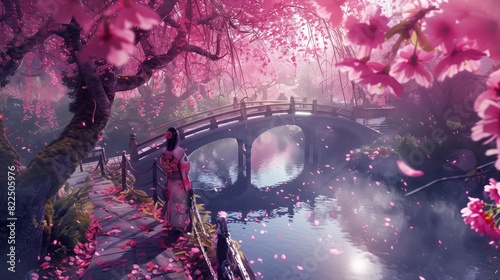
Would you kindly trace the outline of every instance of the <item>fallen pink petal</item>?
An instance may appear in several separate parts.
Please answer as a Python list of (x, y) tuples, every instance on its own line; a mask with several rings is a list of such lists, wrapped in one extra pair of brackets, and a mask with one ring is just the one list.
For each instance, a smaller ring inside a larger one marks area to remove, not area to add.
[(424, 173), (423, 171), (414, 169), (411, 167), (405, 162), (401, 160), (396, 161), (396, 162), (399, 169), (404, 175), (411, 177), (419, 177), (424, 175)]

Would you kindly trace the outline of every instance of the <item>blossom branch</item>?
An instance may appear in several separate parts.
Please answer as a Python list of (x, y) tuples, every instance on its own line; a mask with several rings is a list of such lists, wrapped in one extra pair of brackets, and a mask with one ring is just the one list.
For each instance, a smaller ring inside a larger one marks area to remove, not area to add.
[[(165, 54), (159, 55), (153, 55), (147, 58), (143, 61), (139, 67), (139, 69), (135, 75), (121, 75), (117, 77), (116, 92), (131, 90), (136, 88), (142, 85), (150, 79), (153, 73), (153, 70), (164, 68), (168, 64), (171, 62), (182, 52), (181, 47), (181, 42), (185, 42), (185, 33), (179, 32), (174, 41), (170, 49)], [(151, 44), (145, 39), (145, 47), (149, 53), (153, 54), (154, 50)]]

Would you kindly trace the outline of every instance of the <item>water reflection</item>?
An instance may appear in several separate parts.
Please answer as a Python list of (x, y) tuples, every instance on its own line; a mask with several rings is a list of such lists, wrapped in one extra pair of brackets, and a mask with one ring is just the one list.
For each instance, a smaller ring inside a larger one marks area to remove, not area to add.
[[(221, 210), (229, 212), (230, 229), (234, 239), (239, 240), (248, 259), (252, 261), (252, 269), (266, 279), (337, 279), (342, 280), (389, 279), (442, 279), (497, 279), (497, 251), (487, 244), (486, 240), (475, 234), (463, 224), (459, 210), (466, 202), (465, 191), (472, 187), (456, 181), (443, 183), (430, 190), (405, 198), (401, 196), (398, 188), (375, 181), (360, 173), (325, 164), (317, 168), (303, 166), (300, 140), (292, 136), (286, 137), (287, 146), (280, 148), (278, 143), (273, 143), (273, 137), (265, 136), (260, 141), (265, 144), (254, 159), (251, 181), (238, 176), (236, 152), (236, 142), (229, 148), (224, 144), (215, 148), (209, 147), (198, 157), (191, 155), (191, 160), (195, 159), (193, 174), (195, 188), (205, 206), (214, 214)], [(298, 135), (296, 131), (287, 135)]]
[[(302, 171), (304, 167), (304, 152), (302, 149), (304, 136), (302, 131), (298, 126), (290, 125), (270, 129), (259, 136), (252, 145), (251, 156), (251, 183), (259, 188), (276, 185), (297, 177)], [(200, 183), (201, 187), (212, 188), (223, 188), (227, 185), (234, 184), (238, 178), (238, 170), (238, 158), (237, 143), (235, 139), (224, 139), (212, 143), (198, 149), (190, 155), (192, 173), (191, 174), (192, 179)]]

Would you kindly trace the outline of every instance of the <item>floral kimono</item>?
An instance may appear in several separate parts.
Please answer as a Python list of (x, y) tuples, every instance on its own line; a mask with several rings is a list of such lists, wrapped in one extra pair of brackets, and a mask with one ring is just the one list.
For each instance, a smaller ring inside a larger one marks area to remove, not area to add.
[(183, 231), (190, 225), (189, 192), (191, 185), (188, 175), (190, 166), (187, 156), (184, 149), (178, 146), (176, 146), (172, 151), (168, 151), (165, 147), (160, 157), (160, 162), (166, 174), (167, 180), (166, 187), (163, 192), (164, 198), (167, 199), (167, 204), (165, 216), (166, 222), (173, 229)]

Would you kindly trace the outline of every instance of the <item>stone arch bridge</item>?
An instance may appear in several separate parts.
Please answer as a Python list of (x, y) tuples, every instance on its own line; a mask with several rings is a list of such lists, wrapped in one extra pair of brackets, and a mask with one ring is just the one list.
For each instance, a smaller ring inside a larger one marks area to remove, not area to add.
[[(322, 153), (322, 148), (326, 145), (345, 154), (350, 149), (372, 142), (381, 133), (372, 127), (359, 123), (355, 119), (388, 116), (393, 112), (394, 108), (367, 108), (350, 111), (337, 107), (317, 104), (316, 99), (311, 103), (296, 103), (292, 96), (289, 102), (285, 101), (266, 101), (234, 103), (230, 105), (203, 112), (151, 129), (149, 133), (157, 135), (138, 144), (133, 133), (131, 137), (129, 147), (130, 159), (135, 169), (139, 171), (148, 169), (155, 158), (158, 158), (165, 144), (163, 134), (168, 127), (173, 126), (179, 130), (181, 141), (181, 146), (187, 149), (188, 155), (200, 147), (215, 141), (225, 139), (236, 139), (238, 146), (238, 163), (240, 168), (248, 178), (250, 174), (252, 144), (263, 133), (272, 128), (287, 125), (296, 125), (304, 132), (304, 146), (305, 163), (316, 164)], [(325, 144), (324, 138), (334, 139)]]

